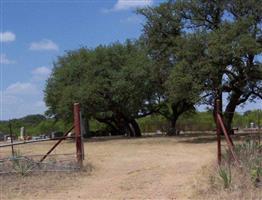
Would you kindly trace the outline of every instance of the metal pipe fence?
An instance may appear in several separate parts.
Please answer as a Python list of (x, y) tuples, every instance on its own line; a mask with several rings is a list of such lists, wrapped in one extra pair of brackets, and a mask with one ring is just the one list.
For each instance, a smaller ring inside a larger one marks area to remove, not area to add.
[[(83, 139), (81, 127), (81, 121), (80, 106), (77, 102), (74, 106), (74, 126), (65, 133), (63, 137), (43, 139), (36, 140), (22, 141), (13, 141), (12, 134), (11, 135), (11, 143), (6, 143), (0, 144), (0, 174), (19, 173), (23, 174), (26, 173), (48, 171), (72, 171), (81, 169), (83, 165), (84, 154), (83, 143)], [(74, 130), (75, 136), (68, 136), (71, 131)], [(11, 125), (10, 126), (10, 134), (12, 132)], [(60, 145), (64, 141), (65, 144)], [(11, 148), (11, 156), (10, 153), (10, 146)]]

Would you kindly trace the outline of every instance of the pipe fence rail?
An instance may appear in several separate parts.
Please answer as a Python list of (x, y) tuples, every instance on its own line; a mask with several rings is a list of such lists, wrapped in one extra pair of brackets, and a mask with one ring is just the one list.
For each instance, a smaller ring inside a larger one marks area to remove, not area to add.
[[(83, 166), (84, 155), (83, 140), (83, 132), (81, 124), (81, 117), (80, 104), (75, 102), (74, 107), (74, 126), (64, 133), (62, 137), (42, 139), (35, 140), (21, 141), (13, 141), (12, 129), (10, 124), (10, 131), (11, 139), (10, 143), (0, 144), (0, 174), (5, 174), (16, 173), (25, 174), (34, 172), (53, 171), (73, 171), (80, 170)], [(74, 131), (74, 136), (70, 136), (68, 135)], [(63, 145), (61, 143), (64, 141)]]
[(240, 132), (253, 137), (257, 137), (259, 143), (260, 145), (261, 137), (261, 119), (262, 119), (260, 115), (262, 114), (261, 110), (257, 110), (257, 119), (253, 122), (250, 123), (250, 126), (246, 126), (244, 129), (243, 126), (240, 130), (238, 126), (238, 128), (226, 127), (225, 121), (223, 117), (229, 113), (232, 114), (236, 114), (232, 112), (221, 112), (220, 110), (221, 106), (221, 102), (218, 98), (215, 103), (216, 103), (216, 109), (215, 113), (216, 123), (217, 145), (217, 161), (219, 165), (221, 164), (222, 160), (222, 155), (221, 140), (222, 136), (224, 136), (226, 143), (226, 145), (233, 159), (237, 165), (241, 164), (237, 155), (235, 151), (235, 147), (231, 136), (234, 135), (238, 135)]

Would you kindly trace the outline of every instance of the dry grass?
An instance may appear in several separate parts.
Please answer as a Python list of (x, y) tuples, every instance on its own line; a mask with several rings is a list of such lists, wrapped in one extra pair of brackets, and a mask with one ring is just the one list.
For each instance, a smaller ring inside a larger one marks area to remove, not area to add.
[[(222, 199), (227, 196), (227, 192), (219, 194), (221, 191), (215, 188), (206, 187), (211, 184), (207, 177), (209, 173), (214, 172), (212, 168), (203, 168), (203, 166), (209, 166), (216, 161), (216, 151), (215, 136), (209, 135), (196, 136), (184, 135), (177, 137), (152, 137), (136, 139), (125, 139), (127, 138), (89, 140), (85, 145), (86, 158), (85, 165), (92, 164), (92, 171), (88, 170), (80, 173), (48, 173), (21, 177), (4, 177), (0, 179), (1, 193), (1, 198), (12, 199), (70, 199), (194, 199), (213, 198)], [(45, 143), (42, 145), (30, 145), (20, 148), (21, 152), (25, 152), (33, 154), (41, 153), (49, 148), (51, 144)], [(55, 153), (71, 153), (75, 151), (74, 143), (66, 142), (59, 147)], [(214, 196), (203, 196), (201, 192), (193, 192), (197, 190), (213, 192)], [(239, 199), (234, 193), (232, 189), (232, 199)], [(0, 156), (5, 153), (0, 148)], [(199, 173), (202, 169), (204, 174)]]
[(197, 180), (194, 187), (195, 189), (195, 193), (194, 195), (195, 199), (201, 199), (224, 200), (258, 200), (262, 199), (262, 195), (261, 188), (254, 187), (254, 186), (249, 176), (244, 173), (238, 169), (234, 168), (231, 170), (232, 180), (232, 185), (228, 188), (224, 188), (224, 184), (218, 174), (218, 169), (216, 165), (212, 166), (204, 166), (198, 176)]
[(260, 175), (257, 173), (261, 173), (262, 159), (262, 152), (261, 145), (255, 140), (250, 140), (250, 137), (248, 140), (240, 144), (236, 144), (236, 152), (241, 164), (239, 166), (231, 160), (229, 154), (227, 151), (223, 153), (224, 158), (222, 163), (220, 167), (216, 165), (206, 167), (202, 169), (202, 173), (200, 173), (197, 184), (196, 185), (197, 197), (203, 199), (222, 199), (226, 200), (237, 199), (250, 199), (257, 200), (262, 199), (262, 195), (261, 174)]
[[(14, 150), (18, 152), (23, 155), (43, 155), (58, 141), (54, 140), (53, 141), (49, 141), (37, 143), (24, 144), (20, 145), (14, 146)], [(62, 144), (57, 147), (52, 154), (62, 154), (75, 153), (75, 143), (72, 141), (74, 140), (69, 140), (62, 142)], [(11, 147), (6, 147), (4, 148), (0, 148), (0, 159), (4, 157), (12, 155), (11, 154)]]
[[(92, 166), (86, 161), (84, 168), (80, 171), (70, 171), (63, 170), (59, 171), (59, 169), (49, 172), (31, 172), (25, 175), (16, 170), (9, 169), (8, 171), (15, 171), (18, 173), (9, 173), (0, 175), (0, 200), (15, 199), (40, 199), (49, 194), (63, 192), (61, 193), (65, 193), (70, 188), (74, 188), (78, 184), (82, 177), (88, 177), (92, 170)], [(34, 160), (39, 161), (46, 152), (53, 146), (56, 141), (52, 141), (48, 142), (27, 144), (27, 145), (14, 146), (16, 154), (17, 152), (21, 155), (25, 155), (28, 156)], [(75, 161), (75, 143), (71, 141), (66, 141), (61, 145), (47, 158), (45, 162), (48, 163), (54, 162), (54, 160), (60, 161), (64, 161), (68, 162)], [(10, 147), (0, 148), (0, 158), (5, 158), (11, 155), (11, 151)], [(10, 168), (12, 166), (12, 160), (7, 162), (11, 162)]]
[(27, 176), (23, 176), (15, 174), (11, 175), (2, 175), (0, 183), (0, 200), (11, 199), (37, 199), (40, 197), (46, 196), (50, 193), (54, 193), (65, 192), (68, 188), (75, 187), (82, 176), (88, 176), (91, 170), (87, 170), (82, 172), (73, 172), (69, 173), (63, 172), (49, 172), (45, 173), (31, 174)]
[[(215, 154), (215, 146), (213, 136), (208, 136), (208, 141), (204, 136), (200, 140), (193, 136), (182, 136), (178, 137), (152, 137), (136, 139), (130, 139), (122, 138), (110, 140), (106, 139), (92, 140), (85, 143), (86, 161), (92, 164), (93, 168), (92, 173), (74, 174), (46, 174), (37, 176), (19, 177), (12, 180), (7, 177), (0, 180), (0, 185), (2, 185), (1, 196), (5, 195), (10, 199), (77, 199), (188, 199), (192, 194), (192, 184), (196, 175), (202, 166), (212, 162)], [(50, 148), (51, 144), (45, 143), (39, 145), (28, 145), (20, 148), (20, 152), (25, 152), (28, 154), (37, 154), (46, 151)], [(55, 153), (71, 153), (75, 151), (74, 143), (66, 142), (57, 149)], [(0, 156), (5, 153), (0, 149)], [(13, 190), (9, 191), (10, 186), (13, 186)], [(6, 153), (11, 153), (8, 149)], [(75, 185), (79, 187), (75, 190)]]

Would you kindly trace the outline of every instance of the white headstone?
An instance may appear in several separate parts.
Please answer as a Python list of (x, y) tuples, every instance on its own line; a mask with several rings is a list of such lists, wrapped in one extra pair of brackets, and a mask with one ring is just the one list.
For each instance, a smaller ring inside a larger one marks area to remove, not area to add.
[(23, 139), (24, 139), (25, 132), (25, 128), (23, 127), (21, 127), (20, 130), (20, 138)]

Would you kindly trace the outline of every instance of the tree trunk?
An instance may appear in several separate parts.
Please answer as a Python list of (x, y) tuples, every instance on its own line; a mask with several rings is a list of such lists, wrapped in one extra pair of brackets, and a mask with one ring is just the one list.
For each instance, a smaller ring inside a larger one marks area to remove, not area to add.
[(135, 120), (135, 119), (126, 116), (121, 112), (117, 111), (116, 114), (116, 121), (120, 130), (124, 132), (124, 134), (126, 134), (130, 137), (139, 137), (141, 136), (141, 132), (139, 126)]
[(141, 131), (139, 126), (135, 119), (131, 119), (133, 120), (130, 120), (129, 124), (131, 129), (132, 129), (133, 134), (131, 135), (134, 137), (141, 137)]
[(234, 134), (234, 130), (232, 128), (232, 123), (234, 115), (234, 113), (225, 113), (224, 118), (225, 126), (229, 134)]
[(232, 123), (236, 107), (237, 107), (240, 96), (240, 94), (233, 92), (230, 98), (228, 105), (226, 107), (224, 115), (224, 119), (225, 125), (229, 134), (234, 134), (234, 130), (232, 128)]
[(179, 135), (179, 130), (177, 130), (177, 121), (180, 116), (185, 112), (190, 110), (194, 108), (192, 104), (187, 102), (186, 100), (182, 100), (177, 102), (171, 105), (172, 110), (172, 114), (170, 118), (171, 126), (169, 130), (167, 131), (167, 135), (170, 136)]
[[(83, 131), (83, 137), (92, 137), (92, 135), (90, 129), (89, 123), (89, 119), (86, 120), (85, 118), (82, 118), (84, 122), (80, 125), (83, 126), (81, 128)], [(85, 122), (87, 123), (84, 123)]]
[(177, 129), (176, 128), (177, 120), (179, 116), (173, 116), (171, 120), (171, 126), (167, 132), (167, 133), (168, 136), (172, 136), (179, 135), (179, 133)]
[(128, 119), (130, 120), (126, 120), (125, 125), (125, 130), (129, 138), (130, 137), (139, 137), (141, 136), (141, 132), (139, 126), (135, 120), (136, 119)]
[(105, 124), (109, 127), (111, 131), (111, 135), (122, 135), (124, 134), (122, 130), (119, 126), (120, 125), (116, 123), (115, 120), (109, 119), (96, 118), (94, 118), (98, 121)]

